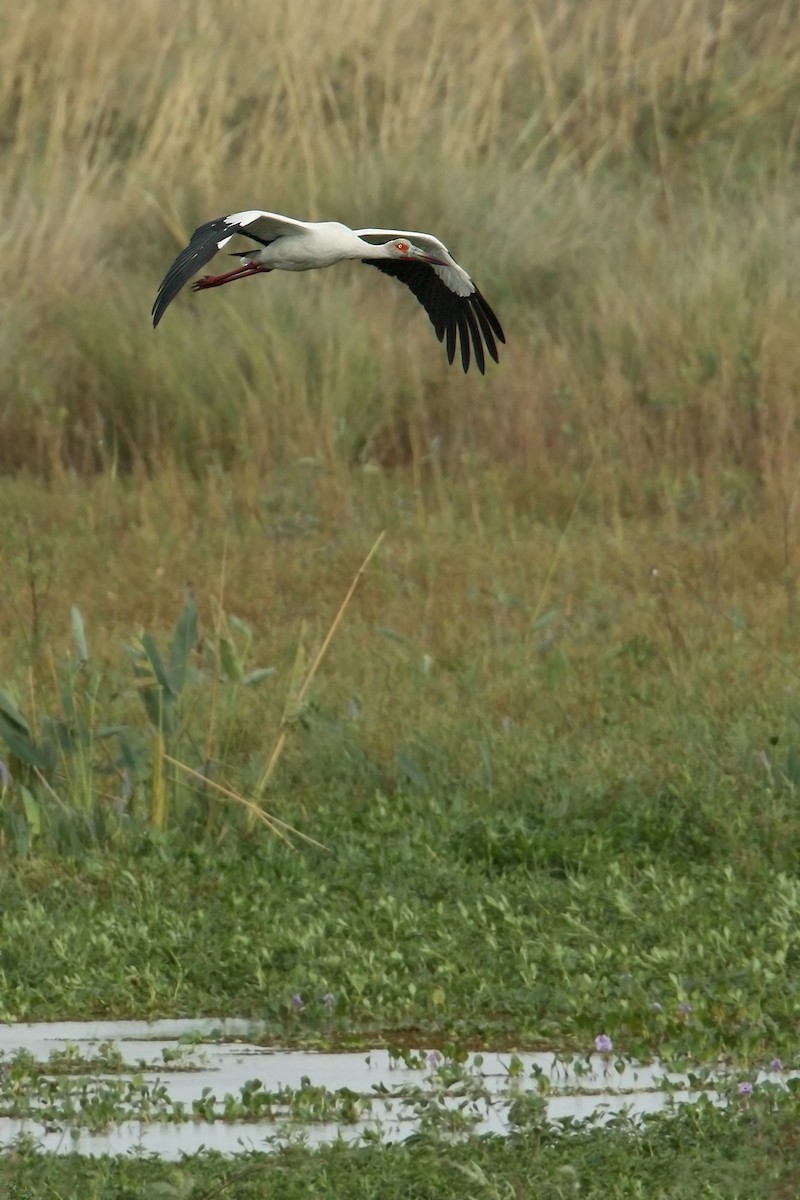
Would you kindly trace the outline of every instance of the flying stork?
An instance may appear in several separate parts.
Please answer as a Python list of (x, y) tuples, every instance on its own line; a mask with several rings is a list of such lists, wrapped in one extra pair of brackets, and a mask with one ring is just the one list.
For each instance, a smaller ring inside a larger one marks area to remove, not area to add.
[(304, 222), (270, 212), (250, 210), (216, 218), (196, 228), (187, 246), (178, 255), (161, 283), (152, 310), (153, 327), (157, 326), (167, 308), (185, 283), (238, 233), (258, 243), (257, 247), (231, 255), (240, 259), (239, 267), (218, 275), (207, 275), (192, 283), (193, 292), (216, 287), (238, 279), (275, 270), (300, 271), (328, 267), (340, 261), (357, 260), (374, 267), (404, 283), (425, 308), (440, 342), (446, 338), (447, 361), (453, 364), (458, 337), (464, 372), (470, 365), (470, 341), (478, 371), (485, 371), (484, 345), (492, 359), (498, 362), (497, 341), (505, 343), (503, 330), (495, 314), (465, 270), (452, 257), (442, 242), (431, 234), (381, 229), (352, 229), (338, 222)]

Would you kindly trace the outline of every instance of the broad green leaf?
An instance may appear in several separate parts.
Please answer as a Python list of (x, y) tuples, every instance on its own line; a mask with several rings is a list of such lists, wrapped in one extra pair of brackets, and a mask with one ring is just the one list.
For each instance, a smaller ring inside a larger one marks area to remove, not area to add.
[(172, 732), (175, 722), (172, 702), (174, 698), (165, 675), (161, 659), (154, 641), (147, 633), (129, 648), (133, 663), (135, 681), (149, 720), (155, 729)]
[(240, 682), (244, 673), (242, 663), (232, 638), (229, 636), (226, 625), (225, 631), (220, 633), (218, 637), (218, 653), (221, 666), (226, 677), (233, 682)]
[(3, 719), (0, 715), (0, 734), (7, 746), (10, 753), (26, 765), (47, 772), (51, 764), (51, 758), (27, 736), (21, 735), (8, 728), (3, 729)]
[(177, 695), (182, 691), (185, 683), (191, 654), (198, 642), (198, 622), (196, 601), (191, 590), (187, 588), (185, 604), (176, 622), (170, 649), (170, 660), (169, 679), (172, 691)]
[(20, 793), (26, 818), (32, 838), (38, 836), (41, 832), (41, 816), (39, 806), (36, 800), (28, 788), (24, 785), (20, 785)]
[(273, 667), (269, 668), (257, 668), (249, 672), (243, 676), (241, 682), (245, 685), (255, 685), (260, 683), (265, 679), (270, 677), (276, 674), (276, 668)]
[(248, 641), (252, 640), (253, 633), (252, 628), (245, 620), (234, 615), (228, 615), (226, 619), (231, 628), (237, 632), (241, 633), (246, 637)]
[(62, 710), (67, 721), (71, 722), (76, 720), (76, 709), (74, 696), (72, 688), (72, 681), (70, 678), (60, 690)]
[(160, 655), (157, 645), (153, 637), (148, 633), (143, 633), (139, 640), (140, 647), (150, 667), (157, 682), (167, 695), (172, 696), (174, 695), (169, 678)]
[(0, 716), (6, 719), (9, 725), (13, 728), (20, 734), (29, 735), (29, 726), (27, 721), (7, 692), (0, 688)]
[(83, 663), (88, 662), (89, 658), (89, 653), (85, 633), (85, 628), (81, 612), (76, 606), (72, 606), (70, 612), (73, 640), (78, 660)]

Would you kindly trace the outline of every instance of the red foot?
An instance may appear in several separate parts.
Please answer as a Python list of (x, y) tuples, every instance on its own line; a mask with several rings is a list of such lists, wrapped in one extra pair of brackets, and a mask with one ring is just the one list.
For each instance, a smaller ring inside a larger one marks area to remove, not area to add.
[(216, 276), (206, 275), (192, 284), (192, 290), (197, 291), (220, 286), (233, 280), (247, 277), (259, 273), (266, 273), (271, 269), (255, 264), (248, 263), (233, 270)]

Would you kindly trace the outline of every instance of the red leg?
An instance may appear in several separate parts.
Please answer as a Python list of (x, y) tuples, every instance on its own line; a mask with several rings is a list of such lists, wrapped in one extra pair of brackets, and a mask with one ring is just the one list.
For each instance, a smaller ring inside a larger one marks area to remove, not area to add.
[(247, 263), (229, 272), (214, 276), (208, 275), (203, 277), (192, 284), (192, 290), (196, 291), (219, 286), (231, 281), (259, 273), (267, 273), (270, 269), (257, 264)]

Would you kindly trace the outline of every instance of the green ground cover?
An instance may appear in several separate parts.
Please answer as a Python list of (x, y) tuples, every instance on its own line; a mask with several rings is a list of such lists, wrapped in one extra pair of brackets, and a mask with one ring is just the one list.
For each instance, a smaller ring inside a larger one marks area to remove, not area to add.
[(669, 1197), (673, 1200), (788, 1199), (796, 1195), (796, 1100), (747, 1102), (726, 1112), (702, 1102), (670, 1116), (649, 1119), (641, 1130), (620, 1117), (604, 1128), (590, 1123), (582, 1129), (525, 1126), (509, 1139), (485, 1138), (454, 1145), (444, 1144), (435, 1126), (410, 1144), (353, 1151), (340, 1147), (312, 1153), (296, 1147), (270, 1159), (245, 1155), (235, 1164), (213, 1156), (189, 1159), (178, 1165), (126, 1160), (18, 1156), (6, 1169), (8, 1193), (14, 1200), (31, 1200), (42, 1195), (71, 1195), (114, 1200), (157, 1192), (167, 1196), (189, 1196), (202, 1200), (220, 1195), (247, 1198), (279, 1193), (289, 1198), (313, 1195), (339, 1196), (410, 1195), (423, 1198), (460, 1194), (491, 1197), (536, 1195), (551, 1200), (569, 1200), (576, 1196), (620, 1200), (634, 1196)]
[[(800, 737), (798, 733), (797, 113), (800, 31), (794, 4), (511, 1), (406, 5), (343, 0), (332, 22), (329, 0), (106, 6), (68, 0), (17, 8), (0, 38), (0, 187), (5, 286), (0, 301), (0, 1012), (2, 1018), (222, 1013), (267, 1017), (280, 1040), (365, 1042), (387, 1037), (587, 1050), (606, 1032), (622, 1054), (725, 1055), (746, 1067), (797, 1061)], [(791, 1098), (757, 1098), (719, 1113), (703, 1105), (643, 1130), (526, 1131), (512, 1146), (491, 1142), (291, 1155), (262, 1168), (282, 1191), (569, 1196), (582, 1195), (790, 1196), (797, 1192)], [(158, 280), (195, 223), (250, 204), (308, 217), (435, 231), (474, 274), (507, 330), (503, 360), (482, 379), (448, 371), (423, 314), (400, 288), (357, 267), (307, 277), (262, 279), (176, 302), (154, 336), (147, 317)], [(18, 1192), (123, 1196), (161, 1185), (179, 1195), (208, 1193), (231, 1167), (56, 1162), (20, 1148), (1, 1167)], [(306, 694), (301, 687), (360, 562), (386, 533)], [(247, 800), (323, 845), (259, 823)], [(229, 1186), (229, 1194), (260, 1194), (270, 1184), (260, 1173)]]
[[(604, 533), (577, 516), (564, 533), (510, 517), (505, 537), (458, 531), (452, 492), (442, 513), (433, 500), (421, 544), (414, 519), (387, 521), (387, 538), (347, 612), (305, 702), (286, 727), (287, 742), (263, 801), (270, 811), (322, 845), (286, 841), (254, 822), (243, 804), (206, 786), (209, 779), (246, 799), (258, 786), (296, 684), (298, 638), (310, 662), (360, 558), (357, 528), (337, 532), (319, 497), (311, 531), (278, 540), (241, 504), (235, 537), (197, 485), (183, 521), (153, 523), (160, 489), (144, 483), (83, 489), (70, 499), (74, 526), (95, 522), (91, 563), (53, 545), (46, 569), (33, 552), (10, 556), (6, 596), (18, 619), (14, 642), (25, 669), (8, 675), (25, 733), (3, 717), (13, 781), (4, 789), (4, 1010), (9, 1017), (227, 1013), (280, 1017), (296, 993), (308, 1003), (299, 1026), (327, 1020), (319, 998), (333, 992), (342, 1030), (457, 1029), (491, 1038), (587, 1045), (602, 1030), (653, 1053), (665, 1040), (685, 1050), (791, 1057), (797, 1001), (798, 921), (795, 678), (777, 637), (788, 621), (784, 580), (762, 581), (760, 612), (745, 595), (742, 557), (721, 533), (698, 554), (692, 536), (664, 538), (658, 576), (645, 567), (655, 549), (648, 526)], [(142, 702), (141, 654), (128, 651), (138, 612), (174, 672), (174, 645), (187, 645), (181, 687), (158, 708)], [(220, 608), (232, 643), (251, 630), (241, 665), (274, 669), (250, 687), (222, 670)], [(165, 611), (192, 574), (198, 615), (188, 642)], [(53, 504), (21, 482), (5, 492), (27, 507)], [(68, 618), (68, 600), (86, 613), (81, 654)], [(217, 547), (230, 539), (222, 606)], [(156, 585), (147, 592), (128, 583), (146, 571)]]

